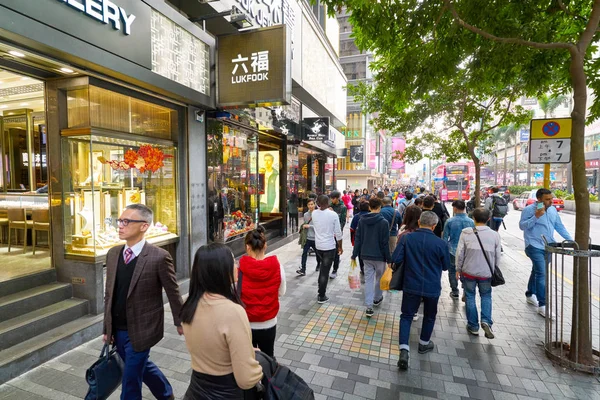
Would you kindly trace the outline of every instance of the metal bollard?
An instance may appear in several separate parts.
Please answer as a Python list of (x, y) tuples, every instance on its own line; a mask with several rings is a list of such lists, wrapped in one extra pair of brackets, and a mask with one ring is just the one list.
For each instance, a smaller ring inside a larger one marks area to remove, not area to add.
[[(588, 250), (580, 250), (578, 244), (573, 241), (564, 241), (560, 243), (549, 243), (544, 236), (545, 249), (549, 256), (546, 272), (546, 305), (545, 338), (544, 346), (547, 357), (562, 366), (579, 371), (600, 375), (600, 308), (600, 246), (591, 244)], [(574, 301), (574, 296), (581, 296), (574, 289), (580, 286), (579, 275), (574, 272), (584, 267), (587, 271), (587, 280), (588, 293), (587, 300)], [(582, 350), (584, 355), (580, 355), (580, 346), (587, 347), (588, 342), (582, 344), (581, 329), (588, 329), (584, 326), (589, 325), (589, 334), (587, 338), (591, 344), (591, 353)], [(590, 309), (582, 321), (579, 311), (580, 305), (586, 306)], [(572, 265), (573, 277), (573, 282), (565, 274), (565, 267)], [(593, 271), (597, 274), (597, 285), (593, 287)], [(577, 335), (578, 340), (573, 340), (572, 334)]]

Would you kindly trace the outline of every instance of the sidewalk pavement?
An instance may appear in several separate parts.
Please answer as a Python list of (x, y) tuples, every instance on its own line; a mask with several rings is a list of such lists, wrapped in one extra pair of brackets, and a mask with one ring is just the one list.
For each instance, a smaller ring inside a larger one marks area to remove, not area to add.
[[(280, 363), (288, 365), (311, 385), (318, 400), (327, 399), (359, 400), (364, 399), (486, 399), (504, 400), (549, 399), (600, 399), (600, 384), (595, 377), (572, 372), (553, 365), (546, 357), (543, 350), (544, 322), (534, 307), (526, 304), (524, 293), (531, 268), (528, 259), (517, 249), (506, 244), (501, 266), (507, 285), (493, 289), (495, 339), (467, 335), (464, 303), (450, 299), (447, 273), (443, 274), (443, 287), (433, 338), (435, 350), (421, 356), (416, 350), (422, 319), (412, 324), (410, 366), (407, 372), (399, 372), (396, 366), (399, 355), (398, 339), (401, 293), (386, 293), (384, 302), (371, 320), (365, 318), (362, 292), (348, 290), (347, 276), (351, 247), (346, 228), (340, 271), (336, 280), (330, 280), (327, 294), (330, 298), (330, 304), (317, 305), (317, 276), (314, 257), (309, 257), (306, 277), (297, 277), (295, 271), (300, 265), (301, 248), (294, 242), (274, 251), (285, 268), (287, 276), (287, 293), (281, 300), (275, 355)], [(98, 357), (102, 344), (99, 337), (1, 386), (0, 399), (47, 399), (62, 400), (81, 399), (86, 395), (85, 371)], [(158, 345), (152, 348), (150, 357), (162, 370), (173, 385), (177, 399), (181, 399), (187, 388), (191, 374), (190, 359), (183, 338), (177, 335), (171, 315), (167, 310), (165, 337)], [(151, 393), (144, 387), (144, 398), (153, 399)], [(119, 399), (119, 390), (109, 399)]]

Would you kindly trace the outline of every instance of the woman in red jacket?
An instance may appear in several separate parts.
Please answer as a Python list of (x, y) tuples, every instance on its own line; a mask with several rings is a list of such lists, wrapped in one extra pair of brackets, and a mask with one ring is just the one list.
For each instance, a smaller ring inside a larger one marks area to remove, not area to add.
[(246, 310), (252, 331), (252, 339), (253, 345), (269, 356), (273, 357), (276, 334), (277, 315), (279, 310), (279, 298), (285, 294), (286, 286), (285, 273), (276, 256), (266, 256), (267, 245), (264, 228), (260, 227), (246, 234), (245, 239), (246, 255), (241, 257), (239, 263), (238, 286), (240, 290), (241, 298)]

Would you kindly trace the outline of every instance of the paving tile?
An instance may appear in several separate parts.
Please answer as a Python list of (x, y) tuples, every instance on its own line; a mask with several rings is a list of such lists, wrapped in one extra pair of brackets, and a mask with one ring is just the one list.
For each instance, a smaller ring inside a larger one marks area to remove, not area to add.
[(336, 378), (332, 376), (318, 373), (317, 372), (313, 378), (312, 377), (311, 384), (312, 384), (328, 388), (331, 388), (333, 383)]
[(354, 393), (355, 395), (374, 400), (376, 399), (377, 391), (378, 388), (375, 386), (358, 382), (357, 382), (355, 386)]
[(455, 395), (468, 397), (469, 395), (468, 389), (466, 385), (464, 384), (449, 382), (445, 382), (444, 384), (446, 393), (455, 394)]
[(333, 384), (332, 382), (331, 389), (332, 389), (347, 393), (354, 393), (354, 390), (356, 382), (352, 380), (342, 378), (334, 377)]
[(359, 365), (358, 375), (364, 376), (370, 378), (377, 379), (379, 375), (379, 369), (364, 365)]

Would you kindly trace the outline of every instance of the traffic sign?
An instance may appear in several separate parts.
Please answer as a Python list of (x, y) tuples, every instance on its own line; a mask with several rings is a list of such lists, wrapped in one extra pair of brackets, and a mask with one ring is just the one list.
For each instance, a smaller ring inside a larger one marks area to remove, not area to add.
[(571, 137), (572, 125), (571, 118), (555, 118), (553, 119), (532, 119), (530, 129), (531, 135), (531, 139), (567, 139)]
[(571, 145), (571, 140), (572, 122), (571, 118), (556, 118), (552, 119), (532, 119), (530, 125), (529, 164), (536, 164), (567, 163), (571, 161), (570, 151)]

